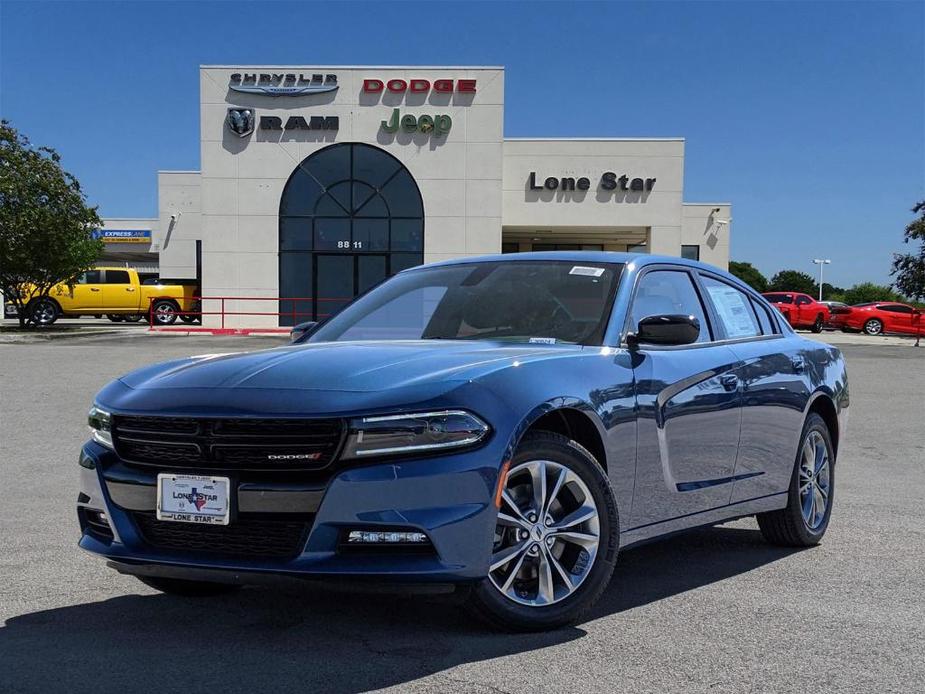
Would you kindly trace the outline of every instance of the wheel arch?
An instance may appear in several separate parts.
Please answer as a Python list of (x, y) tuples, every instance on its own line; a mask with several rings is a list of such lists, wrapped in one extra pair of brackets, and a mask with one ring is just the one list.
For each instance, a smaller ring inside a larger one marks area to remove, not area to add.
[(840, 435), (838, 414), (836, 406), (831, 394), (821, 390), (813, 395), (806, 413), (807, 418), (812, 413), (818, 414), (825, 422), (829, 432), (833, 448), (837, 457)]
[(605, 442), (605, 431), (602, 423), (593, 408), (587, 403), (576, 398), (560, 398), (546, 402), (533, 409), (523, 420), (512, 438), (509, 448), (509, 456), (512, 455), (523, 438), (529, 432), (541, 430), (558, 433), (574, 441), (591, 453), (603, 470), (608, 471), (608, 462)]

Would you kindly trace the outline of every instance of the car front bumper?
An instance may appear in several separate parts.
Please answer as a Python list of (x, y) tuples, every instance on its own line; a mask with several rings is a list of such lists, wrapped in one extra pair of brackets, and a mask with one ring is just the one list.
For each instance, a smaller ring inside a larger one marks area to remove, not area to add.
[[(497, 515), (494, 501), (504, 448), (494, 442), (468, 452), (421, 459), (401, 459), (338, 470), (327, 482), (314, 488), (232, 482), (232, 507), (235, 511), (228, 529), (240, 518), (301, 519), (307, 528), (298, 543), (299, 550), (285, 557), (236, 552), (230, 555), (198, 542), (188, 548), (167, 548), (145, 535), (144, 517), (152, 522), (156, 503), (155, 474), (127, 468), (111, 450), (89, 441), (81, 450), (79, 516), (82, 534), (78, 545), (85, 550), (104, 557), (121, 572), (140, 575), (250, 583), (273, 577), (305, 578), (346, 577), (404, 582), (459, 583), (479, 580), (487, 574)], [(422, 547), (371, 545), (360, 548), (343, 543), (350, 529), (419, 531), (426, 534), (430, 543)], [(196, 532), (195, 524), (157, 521), (179, 531)], [(106, 514), (100, 526), (98, 512)], [(88, 520), (92, 513), (97, 525)]]

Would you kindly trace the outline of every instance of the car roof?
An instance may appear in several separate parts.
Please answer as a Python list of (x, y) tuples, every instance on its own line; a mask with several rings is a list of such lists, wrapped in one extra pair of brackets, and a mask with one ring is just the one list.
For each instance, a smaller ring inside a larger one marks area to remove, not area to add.
[(666, 263), (691, 267), (729, 274), (720, 268), (698, 261), (689, 260), (675, 256), (656, 255), (637, 253), (602, 251), (537, 251), (464, 257), (446, 260), (415, 267), (404, 272), (409, 272), (425, 267), (434, 267), (473, 263), (554, 260), (578, 262), (635, 264), (640, 267), (646, 265)]

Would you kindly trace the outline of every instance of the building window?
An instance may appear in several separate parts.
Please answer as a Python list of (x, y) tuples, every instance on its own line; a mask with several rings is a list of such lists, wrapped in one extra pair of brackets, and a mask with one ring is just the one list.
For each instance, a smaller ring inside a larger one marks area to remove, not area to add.
[(412, 176), (400, 161), (382, 149), (361, 143), (342, 143), (323, 148), (302, 161), (289, 178), (280, 200), (279, 217), (279, 257), (280, 325), (290, 325), (308, 320), (323, 320), (336, 313), (359, 294), (395, 273), (423, 262), (424, 236), (424, 215), (421, 194)]
[(520, 246), (519, 242), (503, 242), (501, 250), (502, 254), (516, 253), (520, 251)]
[(640, 244), (628, 245), (626, 251), (630, 253), (648, 253), (647, 246), (645, 243)]
[(699, 261), (700, 257), (700, 245), (681, 245), (681, 257), (690, 260)]
[(569, 251), (576, 250), (599, 251), (603, 251), (603, 244), (581, 244), (559, 243), (535, 243), (531, 246), (533, 251)]

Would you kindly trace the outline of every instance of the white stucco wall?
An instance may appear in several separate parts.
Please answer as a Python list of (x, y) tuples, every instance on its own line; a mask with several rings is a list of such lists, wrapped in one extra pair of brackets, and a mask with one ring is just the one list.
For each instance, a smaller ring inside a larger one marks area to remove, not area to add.
[(727, 203), (684, 203), (682, 210), (681, 244), (700, 245), (700, 261), (714, 265), (724, 270), (728, 270), (731, 220), (731, 205)]
[(187, 171), (160, 171), (158, 175), (158, 185), (160, 274), (165, 277), (184, 278), (192, 278), (196, 276), (195, 251), (196, 239), (201, 238), (201, 181), (199, 172)]

